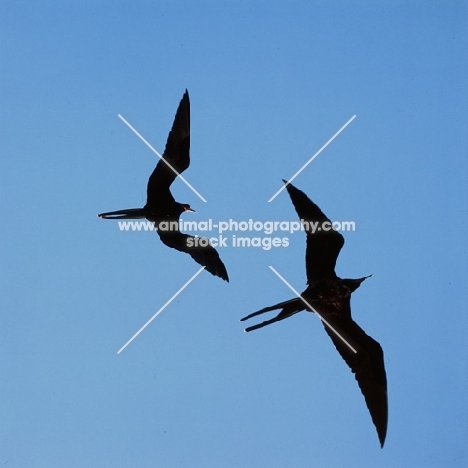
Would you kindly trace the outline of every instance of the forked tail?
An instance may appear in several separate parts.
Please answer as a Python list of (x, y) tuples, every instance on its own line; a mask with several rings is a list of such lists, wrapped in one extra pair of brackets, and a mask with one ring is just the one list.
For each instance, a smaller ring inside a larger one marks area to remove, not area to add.
[(295, 298), (290, 300), (282, 302), (272, 306), (267, 307), (251, 314), (241, 319), (242, 322), (256, 316), (273, 310), (282, 309), (282, 311), (274, 318), (252, 326), (245, 329), (245, 332), (249, 332), (263, 327), (272, 323), (283, 320), (305, 309), (305, 305), (300, 298)]
[(135, 208), (131, 209), (128, 209), (109, 212), (98, 214), (98, 217), (105, 219), (140, 219), (146, 217), (146, 211), (142, 208)]

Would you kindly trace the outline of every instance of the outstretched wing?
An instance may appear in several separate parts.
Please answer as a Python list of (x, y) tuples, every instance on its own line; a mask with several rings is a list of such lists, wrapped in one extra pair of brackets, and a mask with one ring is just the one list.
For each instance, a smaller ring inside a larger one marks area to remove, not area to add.
[(222, 262), (216, 249), (211, 246), (208, 239), (199, 237), (198, 238), (177, 232), (173, 231), (169, 233), (158, 231), (161, 241), (167, 246), (182, 252), (188, 253), (196, 262), (203, 266), (212, 274), (221, 278), (226, 281), (229, 281), (229, 279), (226, 268), (223, 262)]
[(354, 374), (365, 400), (373, 422), (376, 428), (381, 445), (383, 447), (387, 431), (388, 413), (387, 386), (386, 374), (383, 357), (383, 351), (379, 343), (369, 336), (350, 318), (327, 319), (336, 331), (357, 351), (356, 353), (324, 323), (325, 330), (332, 340), (336, 348)]
[(190, 103), (187, 89), (180, 102), (176, 113), (171, 131), (169, 133), (163, 157), (157, 164), (149, 179), (147, 187), (147, 205), (152, 206), (167, 202), (175, 202), (169, 188), (175, 178), (189, 167), (190, 161)]
[(293, 204), (300, 219), (305, 222), (304, 227), (307, 233), (306, 262), (306, 269), (308, 284), (319, 278), (323, 278), (336, 277), (335, 270), (336, 261), (340, 251), (344, 243), (344, 238), (340, 233), (332, 229), (331, 222), (316, 204), (309, 199), (306, 194), (289, 183), (287, 189)]

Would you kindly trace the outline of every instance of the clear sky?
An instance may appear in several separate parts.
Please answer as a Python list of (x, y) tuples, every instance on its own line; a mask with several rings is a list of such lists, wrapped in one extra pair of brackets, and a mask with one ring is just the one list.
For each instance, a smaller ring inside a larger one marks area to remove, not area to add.
[[(120, 1), (38, 2), (5, 0), (0, 3), (1, 227), (0, 272), (0, 465), (11, 467), (311, 468), (372, 467), (400, 468), (463, 467), (468, 465), (467, 244), (467, 1), (400, 1)], [(339, 356), (317, 317), (307, 312), (246, 335), (240, 317), (293, 296), (267, 266), (272, 266), (299, 291), (305, 289), (305, 234), (243, 233), (250, 237), (289, 237), (289, 247), (218, 249), (232, 279), (229, 284), (203, 271), (120, 355), (116, 352), (199, 269), (189, 256), (164, 247), (154, 232), (119, 232), (117, 222), (98, 220), (97, 213), (145, 205), (147, 180), (158, 158), (118, 117), (119, 113), (162, 153), (179, 102), (186, 87), (190, 92), (192, 121), (191, 166), (183, 175), (207, 200), (206, 204), (179, 180), (172, 185), (175, 198), (196, 208), (184, 220), (295, 221), (297, 217), (286, 191), (268, 203), (268, 199), (352, 117), (357, 117), (294, 181), (333, 221), (354, 220), (356, 231), (343, 233), (346, 241), (336, 269), (341, 278), (373, 274), (352, 297), (353, 318), (384, 347), (390, 410), (387, 440), (383, 451), (354, 377)]]

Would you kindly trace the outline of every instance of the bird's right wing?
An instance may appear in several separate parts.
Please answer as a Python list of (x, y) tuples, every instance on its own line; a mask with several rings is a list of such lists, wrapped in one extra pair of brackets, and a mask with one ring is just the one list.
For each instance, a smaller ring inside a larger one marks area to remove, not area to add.
[(336, 331), (357, 351), (356, 353), (324, 323), (325, 330), (332, 340), (339, 353), (353, 372), (364, 397), (372, 419), (377, 431), (382, 447), (386, 437), (388, 417), (387, 382), (382, 349), (379, 343), (369, 336), (350, 317), (340, 319), (327, 319)]
[(304, 227), (307, 233), (306, 264), (306, 270), (309, 285), (315, 279), (320, 278), (335, 277), (335, 267), (337, 258), (341, 249), (344, 244), (344, 238), (340, 233), (332, 229), (332, 224), (330, 220), (315, 203), (310, 200), (306, 194), (289, 183), (287, 189), (293, 204), (300, 219), (307, 223)]
[(149, 179), (147, 189), (147, 203), (150, 205), (156, 205), (162, 200), (168, 197), (172, 198), (169, 188), (175, 178), (189, 167), (190, 161), (190, 103), (187, 89), (180, 102), (176, 113), (171, 131), (169, 133), (162, 159), (158, 162), (154, 170)]

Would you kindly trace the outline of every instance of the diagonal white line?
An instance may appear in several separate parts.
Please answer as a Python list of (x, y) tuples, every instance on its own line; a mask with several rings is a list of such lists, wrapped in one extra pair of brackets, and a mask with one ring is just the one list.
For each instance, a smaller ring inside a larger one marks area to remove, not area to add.
[(168, 305), (188, 286), (206, 267), (202, 266), (175, 294), (147, 321), (127, 342), (117, 353), (118, 355), (149, 325)]
[(166, 164), (187, 186), (204, 202), (208, 202), (188, 181), (173, 167), (164, 159), (161, 155), (133, 126), (122, 116), (118, 113), (118, 117), (138, 136), (157, 156), (166, 163)]
[(273, 201), (280, 192), (285, 189), (287, 185), (293, 181), (316, 157), (344, 130), (356, 117), (356, 115), (349, 119), (347, 123), (342, 126), (319, 150), (287, 181), (287, 183), (280, 188), (268, 201), (269, 202)]
[(268, 267), (290, 288), (296, 295), (299, 298), (319, 317), (321, 321), (325, 323), (328, 327), (330, 329), (355, 353), (357, 353), (357, 350), (332, 326), (327, 320), (322, 317), (320, 313), (316, 311), (316, 309), (309, 304), (309, 302), (304, 299), (303, 296), (294, 289), (293, 286), (288, 283), (285, 278), (284, 278), (271, 266)]

